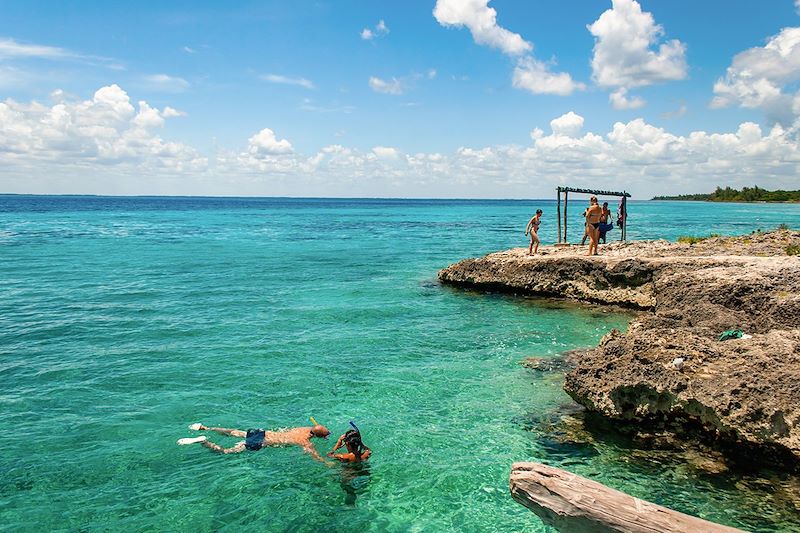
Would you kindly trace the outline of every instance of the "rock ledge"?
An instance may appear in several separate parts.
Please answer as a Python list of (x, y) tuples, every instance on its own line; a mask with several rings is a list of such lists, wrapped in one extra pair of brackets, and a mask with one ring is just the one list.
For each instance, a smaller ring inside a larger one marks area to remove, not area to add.
[[(800, 246), (800, 232), (782, 230), (729, 238), (714, 238), (692, 245), (657, 241), (611, 244), (601, 248), (601, 256), (584, 257), (585, 248), (545, 248), (540, 256), (528, 257), (525, 249), (514, 249), (460, 262), (441, 270), (438, 277), (443, 283), (489, 290), (497, 290), (621, 305), (646, 311), (633, 320), (625, 334), (613, 330), (567, 374), (564, 388), (578, 403), (609, 418), (644, 425), (654, 425), (680, 432), (685, 425), (699, 426), (728, 450), (749, 454), (758, 449), (760, 460), (800, 466), (800, 256), (787, 256), (787, 249)], [(743, 330), (753, 338), (717, 341), (721, 331), (734, 328)]]

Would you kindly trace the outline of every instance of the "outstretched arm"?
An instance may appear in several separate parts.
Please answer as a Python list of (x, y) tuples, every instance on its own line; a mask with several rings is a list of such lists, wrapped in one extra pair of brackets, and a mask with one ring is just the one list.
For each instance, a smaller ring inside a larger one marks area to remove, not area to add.
[(335, 445), (332, 449), (328, 454), (328, 456), (332, 456), (330, 455), (337, 450), (342, 447), (345, 435), (344, 434), (340, 436)]
[(308, 444), (303, 446), (303, 451), (312, 456), (316, 460), (323, 463), (328, 463), (317, 451), (313, 445), (314, 444)]

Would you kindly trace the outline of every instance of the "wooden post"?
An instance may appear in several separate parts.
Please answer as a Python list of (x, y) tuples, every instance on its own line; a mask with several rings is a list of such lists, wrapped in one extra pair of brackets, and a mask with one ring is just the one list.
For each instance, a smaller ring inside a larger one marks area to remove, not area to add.
[(557, 211), (558, 233), (558, 237), (557, 241), (559, 244), (562, 242), (561, 233), (561, 190), (559, 186), (557, 189)]
[(568, 243), (567, 234), (567, 222), (568, 218), (567, 211), (568, 195), (568, 191), (565, 190), (564, 193), (564, 235), (563, 243)]
[[(623, 240), (627, 241), (627, 226), (628, 222), (627, 207), (627, 196), (623, 196), (623, 201), (622, 203), (623, 207), (622, 212), (623, 210), (623, 219), (622, 232)], [(625, 193), (625, 191), (622, 192)]]
[(578, 475), (556, 468), (537, 463), (521, 463), (513, 463), (510, 478), (510, 490), (513, 499), (530, 509), (547, 524), (562, 532), (691, 533), (699, 532), (710, 533), (735, 533), (741, 530), (717, 524), (639, 499)]

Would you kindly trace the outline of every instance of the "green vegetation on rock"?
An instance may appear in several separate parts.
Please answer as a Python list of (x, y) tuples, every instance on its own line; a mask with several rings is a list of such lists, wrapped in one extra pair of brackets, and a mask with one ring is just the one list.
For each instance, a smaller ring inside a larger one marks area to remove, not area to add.
[(711, 234), (708, 236), (703, 237), (691, 236), (684, 236), (678, 237), (677, 242), (687, 244), (693, 245), (711, 238), (719, 237), (719, 234)]

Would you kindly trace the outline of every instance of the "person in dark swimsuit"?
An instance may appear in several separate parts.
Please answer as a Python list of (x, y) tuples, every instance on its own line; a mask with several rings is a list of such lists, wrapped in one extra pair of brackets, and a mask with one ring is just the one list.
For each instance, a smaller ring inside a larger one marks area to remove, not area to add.
[(601, 239), (604, 245), (606, 242), (606, 235), (608, 230), (613, 228), (613, 224), (609, 224), (609, 220), (611, 217), (611, 212), (608, 206), (608, 202), (604, 202), (602, 206), (602, 211), (600, 219), (599, 234), (599, 239)]
[(602, 209), (598, 204), (598, 200), (596, 196), (592, 196), (590, 199), (590, 205), (586, 212), (586, 219), (589, 230), (589, 235), (590, 241), (588, 255), (598, 255), (599, 227), (602, 214)]
[(299, 427), (276, 431), (267, 431), (263, 429), (248, 429), (247, 431), (216, 427), (208, 427), (198, 423), (190, 425), (189, 429), (197, 431), (213, 431), (222, 435), (246, 439), (227, 449), (208, 440), (206, 436), (191, 438), (179, 439), (178, 444), (183, 445), (199, 443), (215, 452), (226, 454), (242, 452), (246, 450), (257, 451), (267, 446), (273, 447), (288, 446), (298, 446), (315, 459), (321, 462), (326, 462), (324, 458), (318, 453), (311, 441), (312, 438), (328, 438), (330, 431), (324, 426), (317, 424), (310, 427)]

